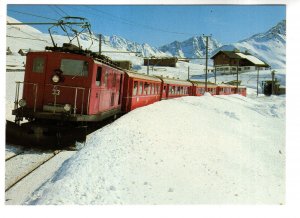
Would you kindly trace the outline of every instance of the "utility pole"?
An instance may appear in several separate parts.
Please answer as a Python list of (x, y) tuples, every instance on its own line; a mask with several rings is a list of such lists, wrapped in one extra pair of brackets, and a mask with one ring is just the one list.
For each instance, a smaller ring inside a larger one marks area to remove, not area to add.
[(149, 56), (147, 59), (147, 75), (149, 75)]
[(272, 76), (272, 95), (276, 94), (275, 93), (275, 70), (272, 70), (271, 74)]
[(216, 85), (216, 66), (214, 66), (214, 72), (215, 82), (214, 82)]
[(258, 91), (259, 77), (259, 67), (257, 65), (257, 97), (258, 95)]
[(101, 55), (102, 51), (102, 34), (99, 34), (99, 55)]
[(238, 81), (239, 77), (238, 77), (239, 63), (239, 59), (237, 59), (237, 65), (236, 69), (237, 67), (236, 74), (237, 72), (236, 86), (236, 94), (238, 94), (238, 88), (239, 86)]
[(205, 77), (205, 92), (207, 92), (207, 80), (208, 66), (208, 37), (211, 37), (211, 35), (204, 35), (202, 36), (206, 38), (206, 56), (205, 60), (206, 58), (206, 62)]

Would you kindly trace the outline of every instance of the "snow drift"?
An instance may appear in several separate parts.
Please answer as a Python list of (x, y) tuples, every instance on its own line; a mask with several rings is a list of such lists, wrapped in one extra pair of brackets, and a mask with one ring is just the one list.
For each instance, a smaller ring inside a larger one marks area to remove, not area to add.
[(261, 96), (256, 100), (236, 95), (232, 96), (218, 96), (188, 97), (158, 102), (149, 106), (137, 109), (125, 115), (112, 124), (97, 131), (89, 137), (86, 146), (64, 164), (57, 172), (54, 177), (38, 190), (27, 200), (26, 204), (205, 204), (232, 203), (251, 204), (255, 203), (272, 204), (284, 204), (285, 186), (285, 98), (274, 96), (269, 98)]

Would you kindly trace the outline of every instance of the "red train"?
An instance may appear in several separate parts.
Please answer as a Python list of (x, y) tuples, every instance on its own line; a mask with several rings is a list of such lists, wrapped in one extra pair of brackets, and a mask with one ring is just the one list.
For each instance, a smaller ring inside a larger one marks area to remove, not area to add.
[[(54, 129), (58, 129), (82, 126), (90, 122), (100, 121), (135, 109), (161, 100), (185, 96), (200, 96), (204, 94), (206, 85), (202, 82), (184, 81), (180, 80), (143, 75), (116, 67), (113, 62), (103, 56), (73, 48), (68, 43), (62, 47), (49, 47), (48, 51), (40, 52), (29, 52), (27, 56), (24, 82), (17, 82), (15, 104), (13, 115), (15, 115), (15, 123), (23, 126), (36, 137), (40, 137), (50, 131), (50, 125)], [(214, 95), (239, 93), (240, 94), (246, 96), (246, 87), (240, 87), (236, 91), (236, 87), (228, 85), (217, 85), (208, 83), (207, 87), (207, 91)], [(24, 118), (30, 121), (24, 124), (20, 124)], [(21, 98), (19, 93), (23, 86), (23, 94)]]

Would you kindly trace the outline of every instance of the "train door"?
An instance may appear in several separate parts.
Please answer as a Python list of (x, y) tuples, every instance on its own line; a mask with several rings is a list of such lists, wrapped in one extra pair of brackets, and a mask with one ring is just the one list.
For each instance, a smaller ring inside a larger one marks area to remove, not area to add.
[(97, 66), (96, 73), (96, 79), (95, 84), (94, 88), (95, 87), (94, 91), (95, 95), (94, 108), (94, 113), (97, 113), (99, 110), (100, 104), (101, 88), (103, 80), (102, 78), (103, 70), (102, 66)]
[(166, 99), (167, 97), (167, 92), (168, 92), (167, 88), (167, 84), (163, 84), (162, 91), (162, 99)]

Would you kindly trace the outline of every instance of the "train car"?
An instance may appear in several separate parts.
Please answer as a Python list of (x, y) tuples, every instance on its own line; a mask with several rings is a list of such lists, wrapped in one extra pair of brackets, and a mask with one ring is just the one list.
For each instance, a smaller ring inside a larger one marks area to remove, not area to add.
[(232, 85), (224, 84), (218, 84), (217, 91), (217, 95), (228, 95), (235, 94), (236, 92), (236, 87)]
[[(205, 91), (205, 82), (191, 81), (193, 84), (192, 91), (192, 95), (195, 96), (200, 96), (204, 95)], [(216, 95), (217, 93), (217, 87), (219, 87), (215, 84), (211, 83), (207, 83), (207, 92), (208, 92), (212, 95)]]
[(246, 97), (247, 95), (247, 88), (244, 86), (240, 86), (239, 85), (237, 94), (239, 94)]
[(149, 76), (128, 71), (126, 71), (125, 76), (123, 102), (122, 107), (122, 111), (126, 113), (136, 108), (148, 105), (158, 101), (160, 101), (161, 86), (162, 82), (159, 78), (153, 76)]
[(161, 99), (167, 99), (179, 97), (192, 95), (192, 89), (193, 85), (191, 82), (182, 80), (178, 80), (166, 78), (161, 78), (162, 81), (161, 90), (162, 88)]

